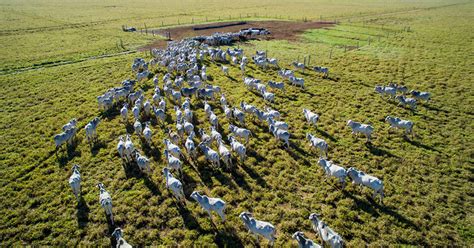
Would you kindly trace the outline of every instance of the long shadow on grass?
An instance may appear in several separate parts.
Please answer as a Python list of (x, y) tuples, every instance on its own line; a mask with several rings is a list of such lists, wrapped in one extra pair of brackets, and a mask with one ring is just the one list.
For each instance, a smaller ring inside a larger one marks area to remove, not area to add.
[(370, 198), (366, 201), (358, 198), (351, 193), (346, 190), (342, 190), (343, 195), (352, 199), (357, 205), (357, 207), (372, 215), (373, 217), (377, 218), (381, 215), (377, 210), (383, 213), (391, 216), (398, 220), (405, 227), (409, 227), (418, 231), (419, 231), (419, 227), (414, 223), (410, 220), (401, 215), (394, 209), (385, 205), (381, 205), (377, 202)]
[(450, 112), (448, 110), (442, 109), (432, 105), (430, 105), (427, 103), (421, 103), (421, 107), (422, 106), (429, 110), (434, 111), (445, 112), (443, 113), (449, 114)]
[(180, 204), (176, 203), (177, 207), (179, 213), (182, 217), (185, 227), (190, 230), (194, 230), (192, 229), (198, 230), (198, 232), (202, 232), (202, 227), (201, 227), (196, 219), (188, 209)]
[(291, 157), (297, 161), (303, 161), (305, 165), (310, 166), (311, 166), (311, 163), (307, 158), (312, 156), (314, 156), (302, 149), (301, 148), (299, 145), (294, 143), (295, 142), (290, 142), (290, 149), (286, 149), (286, 150)]
[(197, 181), (196, 181), (184, 171), (183, 171), (181, 176), (180, 174), (180, 176), (184, 186), (183, 187), (183, 191), (185, 195), (186, 196), (190, 196), (196, 187), (197, 183)]
[(95, 142), (90, 146), (90, 148), (92, 156), (96, 156), (100, 150), (100, 149), (105, 148), (107, 147), (106, 142), (103, 140), (99, 140)]
[(244, 190), (247, 191), (251, 191), (251, 188), (245, 179), (244, 175), (242, 174), (237, 170), (232, 170), (230, 173), (236, 184)]
[(396, 158), (400, 158), (399, 157), (388, 151), (381, 148), (379, 148), (374, 146), (370, 143), (365, 143), (366, 146), (373, 155), (380, 156), (384, 156)]
[(99, 114), (99, 118), (101, 119), (105, 119), (104, 118), (109, 120), (113, 119), (117, 116), (120, 115), (119, 104), (114, 104), (111, 108)]
[(161, 193), (158, 187), (149, 177), (145, 176), (144, 178), (143, 176), (143, 181), (146, 187), (151, 191), (153, 195), (161, 195)]
[(244, 245), (238, 235), (236, 230), (233, 226), (227, 225), (226, 224), (225, 230), (218, 230), (215, 236), (215, 242), (218, 246), (219, 247), (244, 247)]
[(316, 131), (322, 135), (324, 137), (332, 141), (333, 142), (337, 142), (337, 139), (333, 136), (328, 133), (327, 132), (320, 129), (316, 129)]
[(402, 138), (409, 143), (415, 146), (428, 150), (433, 151), (437, 151), (435, 152), (441, 153), (441, 151), (434, 148), (434, 147), (423, 144), (417, 141), (411, 139), (405, 136)]
[(76, 216), (78, 225), (81, 229), (86, 227), (89, 221), (88, 215), (89, 215), (90, 210), (82, 195), (81, 195), (77, 204), (77, 209)]
[(81, 151), (76, 149), (78, 145), (79, 141), (75, 138), (71, 145), (67, 145), (65, 149), (66, 149), (65, 154), (60, 150), (58, 150), (56, 155), (58, 156), (57, 158), (60, 165), (60, 166), (64, 166), (71, 160), (75, 157), (80, 157), (81, 155)]
[(241, 163), (240, 166), (251, 178), (255, 180), (258, 185), (264, 188), (267, 188), (268, 186), (265, 180), (254, 170), (252, 168), (247, 166), (243, 163)]

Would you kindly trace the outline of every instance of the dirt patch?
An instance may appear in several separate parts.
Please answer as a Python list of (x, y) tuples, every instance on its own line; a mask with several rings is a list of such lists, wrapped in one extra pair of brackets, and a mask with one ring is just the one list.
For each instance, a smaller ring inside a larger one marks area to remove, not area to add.
[[(299, 35), (303, 33), (305, 30), (322, 28), (335, 26), (336, 22), (302, 22), (280, 21), (248, 21), (237, 25), (231, 25), (236, 22), (227, 22), (207, 24), (203, 25), (185, 26), (162, 29), (153, 30), (155, 34), (159, 34), (166, 37), (170, 34), (172, 40), (180, 40), (189, 37), (211, 35), (216, 32), (237, 32), (243, 29), (252, 27), (253, 28), (266, 28), (272, 33), (264, 37), (264, 39), (273, 39), (295, 41), (299, 39)], [(167, 44), (167, 40), (158, 40), (142, 48), (141, 50), (152, 48), (165, 48)]]

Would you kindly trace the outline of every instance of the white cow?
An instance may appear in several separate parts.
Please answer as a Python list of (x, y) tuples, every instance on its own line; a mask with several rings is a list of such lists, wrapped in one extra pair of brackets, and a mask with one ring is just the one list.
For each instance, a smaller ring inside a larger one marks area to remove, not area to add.
[(101, 182), (100, 184), (99, 182), (98, 187), (100, 191), (99, 200), (100, 204), (105, 211), (107, 216), (109, 216), (112, 224), (113, 226), (114, 222), (112, 208), (112, 200), (110, 194), (106, 191), (105, 187)]
[(360, 122), (355, 122), (351, 120), (348, 120), (347, 125), (348, 126), (352, 129), (352, 134), (356, 134), (356, 136), (360, 133), (364, 134), (366, 136), (367, 140), (367, 142), (370, 142), (371, 138), (371, 135), (374, 129), (372, 126), (366, 124), (358, 123)]
[(76, 198), (79, 200), (79, 195), (81, 192), (81, 187), (80, 185), (81, 181), (81, 177), (79, 169), (80, 169), (79, 165), (75, 164), (74, 164), (72, 168), (72, 174), (69, 179), (69, 183)]
[(140, 107), (138, 105), (134, 105), (133, 109), (132, 107), (132, 112), (135, 119), (136, 120), (138, 120), (140, 116)]
[(310, 239), (305, 237), (303, 232), (299, 231), (296, 231), (292, 236), (293, 239), (297, 240), (299, 248), (321, 248), (321, 246)]
[(321, 158), (318, 160), (318, 164), (322, 167), (325, 172), (326, 176), (331, 176), (339, 179), (339, 181), (342, 185), (343, 189), (344, 188), (346, 183), (345, 180), (347, 174), (346, 170), (342, 167), (335, 164), (331, 161)]
[(174, 156), (178, 158), (183, 155), (182, 154), (180, 148), (176, 145), (172, 143), (169, 139), (164, 139), (164, 142), (166, 149), (167, 150)]
[(354, 184), (361, 185), (368, 187), (374, 190), (373, 197), (374, 198), (378, 195), (380, 195), (380, 202), (382, 203), (384, 195), (384, 186), (383, 181), (373, 176), (367, 174), (352, 167), (347, 170), (347, 175), (352, 179), (352, 183)]
[(273, 125), (270, 125), (270, 132), (272, 132), (276, 139), (281, 140), (285, 143), (287, 148), (291, 147), (290, 146), (289, 142), (290, 134), (287, 130), (279, 129)]
[(318, 234), (324, 242), (328, 243), (330, 247), (335, 248), (342, 248), (344, 244), (344, 242), (341, 236), (334, 231), (329, 227), (323, 221), (319, 220), (319, 215), (315, 213), (311, 213), (313, 214), (310, 214), (309, 219), (311, 220), (314, 231), (318, 233)]
[(297, 86), (301, 86), (304, 90), (304, 79), (302, 78), (300, 78), (292, 76), (288, 78), (290, 79), (289, 80), (291, 84)]
[(231, 169), (233, 167), (232, 162), (231, 154), (227, 147), (225, 145), (220, 136), (217, 140), (219, 154), (222, 159), (226, 165), (227, 167), (227, 169)]
[(179, 158), (177, 158), (168, 152), (168, 150), (164, 150), (164, 154), (166, 161), (167, 159), (168, 168), (172, 169), (176, 171), (179, 171), (180, 175), (182, 175), (182, 163)]
[(194, 131), (190, 133), (185, 142), (185, 147), (187, 152), (190, 156), (191, 158), (195, 159), (197, 155), (197, 153), (194, 141), (193, 140), (193, 139), (195, 135)]
[(126, 122), (128, 121), (128, 105), (129, 104), (125, 103), (124, 104), (120, 111), (121, 116), (123, 121)]
[(427, 102), (430, 100), (431, 96), (432, 95), (428, 92), (422, 92), (414, 90), (411, 90), (410, 93), (414, 98), (419, 100), (423, 100)]
[(198, 202), (204, 210), (208, 213), (211, 220), (212, 222), (212, 216), (211, 212), (214, 211), (221, 217), (223, 223), (224, 221), (225, 223), (225, 213), (224, 213), (226, 206), (226, 204), (222, 199), (218, 198), (212, 198), (205, 195), (202, 195), (195, 191), (189, 196)]
[(171, 189), (172, 193), (177, 199), (179, 201), (185, 204), (186, 202), (182, 183), (177, 179), (170, 173), (169, 168), (165, 167), (162, 171), (166, 180), (166, 187), (167, 189)]
[(249, 213), (247, 212), (242, 212), (239, 216), (243, 221), (245, 225), (249, 230), (251, 232), (256, 235), (257, 242), (259, 242), (259, 238), (258, 234), (269, 240), (271, 246), (273, 246), (273, 244), (276, 239), (275, 234), (276, 236), (276, 229), (273, 225), (268, 222), (257, 220)]
[(316, 137), (309, 133), (308, 132), (306, 136), (309, 141), (311, 146), (320, 150), (320, 152), (324, 153), (326, 158), (327, 158), (328, 146), (327, 142), (322, 139)]
[(411, 109), (415, 110), (416, 108), (416, 103), (417, 103), (416, 99), (412, 98), (408, 98), (402, 95), (398, 95), (400, 96), (396, 96), (395, 99), (399, 101), (399, 105), (409, 106)]
[(130, 162), (133, 158), (132, 156), (135, 150), (133, 143), (131, 139), (130, 135), (127, 134), (126, 136), (125, 147), (125, 157), (126, 157), (128, 162)]
[(221, 70), (223, 71), (224, 75), (229, 76), (229, 68), (225, 66), (221, 66)]
[(151, 172), (150, 163), (149, 159), (146, 157), (142, 155), (138, 152), (135, 153), (135, 158), (138, 166), (140, 170), (147, 173)]
[(374, 90), (378, 93), (381, 94), (382, 97), (386, 95), (390, 96), (389, 97), (389, 99), (394, 98), (396, 95), (396, 88), (383, 86), (377, 85)]
[(152, 143), (152, 132), (150, 128), (150, 123), (148, 122), (145, 123), (145, 128), (143, 130), (143, 135), (148, 145), (151, 145)]
[(304, 116), (307, 122), (311, 124), (315, 124), (314, 125), (317, 129), (317, 123), (319, 120), (319, 115), (309, 110), (304, 108), (303, 111)]
[(235, 107), (233, 109), (233, 116), (241, 125), (245, 126), (245, 113)]
[(239, 156), (241, 163), (243, 163), (246, 158), (246, 150), (245, 146), (236, 140), (233, 136), (229, 136), (228, 138), (231, 146), (231, 149), (236, 152)]
[(249, 139), (249, 138), (252, 134), (250, 130), (244, 128), (240, 128), (236, 126), (232, 125), (229, 125), (229, 131), (233, 133), (234, 135), (238, 137), (246, 139), (245, 140), (247, 144)]
[(98, 125), (100, 122), (100, 121), (99, 117), (96, 117), (86, 125), (85, 128), (86, 137), (88, 141), (89, 142), (94, 140), (97, 139), (97, 134), (96, 130)]
[(401, 128), (405, 129), (407, 134), (412, 134), (413, 136), (413, 129), (414, 123), (410, 121), (406, 120), (403, 120), (397, 117), (386, 116), (385, 121), (389, 123), (391, 128)]
[(215, 168), (219, 168), (220, 166), (220, 159), (218, 153), (212, 149), (208, 146), (201, 142), (198, 146), (202, 151), (204, 154), (206, 158)]
[(134, 122), (134, 127), (135, 133), (139, 136), (141, 135), (143, 130), (142, 129), (142, 125), (138, 119)]
[(125, 144), (124, 140), (122, 136), (120, 136), (119, 139), (119, 141), (117, 145), (117, 150), (119, 155), (123, 160), (125, 157)]
[(123, 232), (121, 228), (116, 228), (112, 234), (112, 235), (116, 240), (116, 248), (131, 248), (133, 247), (129, 244), (122, 238)]

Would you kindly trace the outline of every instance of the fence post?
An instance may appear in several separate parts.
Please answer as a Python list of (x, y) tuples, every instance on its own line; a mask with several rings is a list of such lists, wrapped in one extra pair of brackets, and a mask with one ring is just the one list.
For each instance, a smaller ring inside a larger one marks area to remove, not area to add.
[(163, 28), (164, 24), (163, 21), (161, 21), (161, 25)]
[(308, 58), (308, 66), (310, 66), (311, 55), (309, 55)]
[(147, 27), (145, 22), (144, 24), (145, 29), (146, 35), (147, 33)]
[(329, 54), (329, 59), (333, 58), (332, 57), (332, 54), (334, 46), (332, 46)]

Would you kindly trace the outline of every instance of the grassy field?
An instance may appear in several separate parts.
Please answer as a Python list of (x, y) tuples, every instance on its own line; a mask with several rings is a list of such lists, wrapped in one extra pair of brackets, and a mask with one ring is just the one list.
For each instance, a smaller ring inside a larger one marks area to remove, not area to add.
[[(25, 244), (61, 246), (110, 244), (110, 229), (98, 201), (97, 182), (104, 182), (113, 199), (116, 224), (124, 229), (124, 239), (136, 246), (155, 245), (184, 246), (199, 245), (229, 247), (254, 246), (256, 240), (246, 230), (237, 214), (245, 210), (253, 212), (256, 218), (272, 222), (277, 228), (277, 247), (296, 246), (290, 235), (300, 229), (316, 241), (308, 219), (309, 213), (316, 212), (352, 246), (373, 245), (472, 246), (474, 233), (473, 200), (473, 156), (474, 152), (472, 39), (473, 3), (458, 4), (430, 1), (406, 2), (334, 1), (323, 6), (322, 1), (299, 1), (295, 3), (256, 1), (230, 2), (226, 9), (220, 12), (220, 1), (186, 1), (174, 6), (163, 2), (87, 1), (49, 1), (33, 4), (28, 1), (5, 1), (1, 3), (1, 69), (6, 72), (33, 66), (39, 68), (52, 61), (76, 61), (92, 56), (122, 52), (115, 44), (121, 38), (130, 51), (150, 41), (154, 37), (120, 32), (121, 24), (159, 26), (162, 20), (168, 23), (194, 18), (215, 18), (256, 12), (260, 15), (317, 18), (321, 15), (341, 17), (342, 23), (331, 29), (311, 30), (302, 35), (301, 42), (273, 41), (254, 41), (242, 45), (249, 56), (255, 50), (266, 50), (285, 67), (293, 60), (311, 54), (311, 64), (329, 66), (332, 73), (328, 80), (311, 72), (299, 75), (306, 78), (306, 90), (288, 86), (286, 94), (278, 93), (273, 107), (283, 113), (282, 119), (290, 124), (291, 148), (286, 151), (267, 131), (267, 126), (247, 118), (249, 128), (255, 134), (248, 146), (249, 159), (232, 172), (210, 169), (201, 155), (197, 164), (186, 163), (184, 171), (185, 194), (189, 195), (194, 189), (222, 198), (228, 203), (226, 224), (217, 223), (213, 226), (200, 206), (191, 200), (185, 208), (178, 208), (165, 186), (160, 172), (164, 165), (162, 156), (164, 135), (160, 126), (154, 126), (153, 148), (141, 147), (138, 137), (133, 137), (134, 143), (152, 159), (152, 175), (144, 176), (133, 170), (125, 170), (116, 152), (117, 137), (127, 132), (116, 111), (104, 116), (98, 128), (99, 143), (91, 149), (85, 141), (83, 129), (78, 134), (78, 144), (55, 157), (52, 138), (69, 119), (76, 117), (81, 127), (98, 114), (96, 96), (126, 78), (132, 77), (130, 66), (132, 59), (144, 53), (129, 54), (0, 76), (0, 138), (0, 217), (0, 242), (6, 246)], [(325, 182), (322, 170), (316, 163), (318, 156), (303, 137), (308, 131), (329, 142), (329, 158), (346, 167), (354, 166), (384, 180), (386, 197), (383, 206), (373, 201), (369, 189), (360, 190), (351, 185), (340, 191), (332, 179)], [(434, 99), (414, 112), (382, 99), (372, 91), (376, 84), (385, 84), (390, 80), (401, 81), (410, 88), (431, 92)], [(207, 63), (213, 84), (221, 86), (231, 105), (237, 105), (242, 99), (261, 108), (265, 105), (262, 98), (245, 90), (238, 68), (232, 66), (230, 78), (224, 77), (216, 64)], [(351, 136), (345, 124), (348, 119), (369, 123), (375, 127), (374, 143), (369, 146)], [(404, 139), (400, 131), (389, 131), (384, 119), (389, 114), (414, 121), (416, 138)], [(83, 201), (78, 205), (67, 182), (73, 163), (81, 164)], [(305, 124), (301, 111), (304, 106), (313, 109), (322, 116), (318, 130)], [(277, 79), (276, 71), (261, 71), (252, 65), (247, 74), (264, 80)], [(192, 100), (200, 127), (209, 127), (200, 101)], [(217, 102), (213, 102), (225, 135), (228, 125)], [(146, 90), (146, 96), (151, 99), (153, 83), (149, 80), (137, 86)], [(167, 112), (174, 120), (174, 111)]]

